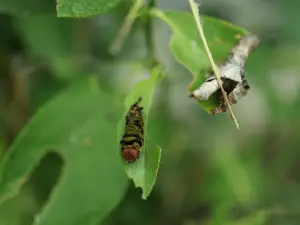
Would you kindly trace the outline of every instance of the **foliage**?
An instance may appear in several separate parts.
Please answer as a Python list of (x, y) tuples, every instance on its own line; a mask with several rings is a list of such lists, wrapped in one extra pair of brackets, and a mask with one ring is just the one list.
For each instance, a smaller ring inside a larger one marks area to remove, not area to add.
[[(0, 225), (106, 224), (265, 224), (277, 214), (283, 215), (280, 220), (290, 221), (284, 217), (289, 213), (297, 215), (299, 197), (299, 180), (294, 170), (297, 166), (298, 133), (297, 122), (289, 124), (287, 118), (297, 121), (300, 110), (292, 104), (280, 102), (266, 77), (258, 75), (267, 73), (274, 64), (271, 58), (282, 60), (282, 52), (277, 54), (265, 45), (249, 60), (250, 82), (262, 90), (264, 103), (259, 109), (258, 100), (243, 104), (241, 118), (244, 129), (241, 133), (230, 130), (222, 116), (214, 118), (202, 112), (186, 94), (199, 86), (209, 65), (191, 13), (180, 11), (161, 10), (152, 0), (133, 17), (136, 21), (125, 39), (123, 48), (118, 55), (110, 55), (109, 48), (134, 2), (116, 0), (110, 1), (58, 0), (55, 16), (55, 3), (48, 1), (3, 0), (0, 4), (0, 28), (5, 33), (0, 38), (0, 154)], [(120, 140), (124, 130), (125, 116), (130, 106), (141, 95), (145, 122), (145, 146), (138, 160), (132, 164), (125, 163), (120, 156)], [(249, 32), (231, 23), (206, 15), (201, 15), (204, 31), (215, 60), (221, 63), (240, 37)], [(161, 34), (167, 29), (171, 30), (171, 37), (166, 48)], [(268, 103), (268, 116), (257, 122), (264, 112), (254, 113)], [(214, 101), (198, 102), (206, 111), (215, 106)], [(144, 201), (140, 201), (141, 195), (132, 184), (141, 188)], [(183, 66), (167, 64), (174, 59)], [(191, 80), (187, 74), (192, 74), (193, 79), (187, 87), (183, 87)], [(163, 28), (157, 30), (157, 20)], [(168, 58), (168, 49), (173, 56)]]
[[(198, 88), (205, 79), (205, 71), (209, 70), (210, 64), (204, 50), (204, 47), (199, 35), (195, 22), (191, 13), (170, 11), (164, 12), (157, 10), (152, 10), (153, 15), (165, 21), (171, 28), (173, 32), (170, 43), (170, 48), (174, 55), (177, 61), (183, 65), (192, 73), (194, 78), (192, 82), (189, 84), (188, 89), (191, 92)], [(227, 55), (237, 42), (239, 38), (247, 33), (246, 31), (225, 21), (218, 20), (207, 16), (202, 16), (202, 22), (204, 29), (205, 35), (208, 41), (209, 48), (212, 53), (215, 60), (221, 62), (226, 59)], [(208, 111), (215, 108), (217, 104), (214, 99), (209, 99), (209, 101), (199, 101), (200, 104)]]
[(105, 0), (90, 1), (82, 0), (58, 0), (57, 3), (57, 15), (60, 17), (87, 17), (95, 15), (106, 12), (115, 7), (120, 1), (121, 0), (113, 0), (109, 1)]
[(146, 199), (150, 193), (155, 183), (160, 161), (161, 149), (159, 146), (155, 146), (155, 144), (150, 142), (150, 136), (148, 130), (148, 116), (150, 109), (154, 88), (161, 79), (162, 77), (162, 72), (160, 66), (153, 67), (153, 69), (149, 78), (138, 83), (134, 86), (129, 94), (125, 100), (126, 110), (122, 120), (120, 121), (118, 126), (119, 140), (120, 140), (124, 131), (125, 117), (127, 111), (134, 102), (140, 97), (142, 97), (141, 105), (143, 108), (143, 115), (145, 123), (144, 135), (145, 135), (144, 151), (142, 151), (136, 163), (130, 164), (125, 165), (125, 169), (128, 177), (134, 181), (136, 187), (141, 187), (143, 190), (143, 199)]
[[(102, 219), (123, 197), (127, 184), (120, 159), (117, 151), (116, 132), (115, 128), (116, 124), (112, 121), (102, 121), (111, 113), (118, 113), (117, 107), (112, 104), (112, 98), (99, 90), (97, 80), (91, 78), (74, 84), (41, 108), (25, 127), (10, 148), (9, 152), (3, 160), (1, 170), (1, 184), (0, 189), (1, 203), (7, 198), (17, 194), (20, 188), (28, 178), (29, 174), (41, 158), (49, 151), (55, 151), (63, 158), (64, 166), (59, 183), (53, 192), (46, 206), (40, 214), (36, 216), (34, 224), (74, 224), (91, 223)], [(82, 204), (90, 206), (85, 208), (81, 208)], [(111, 107), (103, 108), (106, 104)], [(107, 171), (111, 171), (108, 175)]]

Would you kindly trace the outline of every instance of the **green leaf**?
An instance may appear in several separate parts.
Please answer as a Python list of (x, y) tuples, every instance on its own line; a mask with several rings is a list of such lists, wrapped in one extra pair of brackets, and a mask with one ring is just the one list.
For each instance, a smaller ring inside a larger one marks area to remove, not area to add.
[(64, 161), (64, 168), (58, 183), (53, 190), (47, 203), (40, 214), (36, 215), (34, 225), (41, 225), (59, 224), (70, 225), (94, 224), (104, 218), (121, 200), (127, 188), (127, 181), (117, 149), (117, 136), (116, 127), (118, 121), (111, 121), (112, 115), (119, 116), (122, 111), (121, 105), (114, 104), (112, 97), (100, 91), (98, 82), (95, 78), (91, 78), (77, 82), (71, 86), (40, 109), (24, 128), (15, 140), (1, 163), (0, 174), (0, 203), (18, 194), (22, 185), (27, 181), (32, 171), (46, 153), (53, 151), (58, 153)]
[(88, 17), (107, 12), (108, 11), (117, 6), (121, 1), (122, 0), (68, 0), (57, 0), (57, 16), (60, 17)]
[[(201, 40), (192, 14), (185, 12), (169, 11), (163, 12), (154, 8), (151, 12), (152, 15), (166, 22), (172, 28), (172, 34), (170, 44), (170, 48), (176, 60), (188, 69), (193, 75), (194, 79), (189, 85), (188, 90), (191, 92), (200, 86), (205, 79), (205, 71), (211, 67), (207, 57)], [(247, 31), (227, 22), (207, 16), (201, 15), (201, 22), (203, 26), (205, 36), (208, 42), (209, 47), (216, 62), (220, 63), (225, 60), (229, 52), (237, 44), (238, 39), (248, 33)], [(207, 101), (198, 101), (206, 110), (215, 109), (217, 102), (212, 98)]]
[(129, 109), (131, 105), (135, 103), (139, 97), (143, 97), (142, 98), (141, 104), (143, 108), (143, 116), (145, 124), (144, 134), (145, 138), (144, 148), (140, 154), (139, 158), (133, 163), (127, 164), (125, 161), (125, 170), (129, 178), (132, 179), (136, 187), (140, 187), (143, 191), (142, 198), (145, 199), (148, 197), (155, 183), (160, 161), (161, 153), (161, 148), (152, 140), (150, 140), (151, 134), (149, 134), (148, 129), (149, 112), (150, 110), (152, 99), (154, 89), (162, 77), (161, 66), (157, 66), (152, 69), (151, 74), (149, 78), (138, 83), (134, 87), (125, 100), (125, 110), (122, 118), (119, 122), (118, 127), (118, 134), (121, 139), (124, 132), (125, 122), (125, 116)]

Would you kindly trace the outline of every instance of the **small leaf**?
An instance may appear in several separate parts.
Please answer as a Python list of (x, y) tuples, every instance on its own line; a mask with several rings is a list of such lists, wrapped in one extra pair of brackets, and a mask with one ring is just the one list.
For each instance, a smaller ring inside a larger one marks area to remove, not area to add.
[(120, 0), (69, 0), (57, 0), (57, 13), (58, 17), (88, 17), (107, 12), (116, 6), (122, 1)]
[(144, 132), (145, 138), (144, 148), (140, 154), (139, 158), (133, 163), (128, 164), (124, 162), (125, 164), (125, 170), (129, 178), (132, 179), (136, 187), (141, 187), (143, 191), (142, 198), (145, 199), (148, 197), (155, 183), (160, 161), (161, 153), (161, 148), (156, 144), (154, 144), (154, 141), (149, 139), (148, 127), (147, 125), (149, 118), (149, 112), (151, 105), (153, 93), (154, 89), (162, 77), (161, 68), (160, 66), (155, 66), (152, 70), (151, 74), (149, 78), (138, 83), (134, 87), (125, 100), (125, 107), (126, 109), (123, 116), (118, 125), (118, 135), (121, 139), (124, 132), (125, 122), (125, 116), (127, 112), (131, 105), (135, 103), (139, 97), (143, 97), (142, 98), (141, 104), (143, 108), (143, 115), (145, 126)]
[(40, 214), (35, 216), (35, 225), (43, 225), (58, 224), (71, 225), (94, 224), (104, 218), (121, 200), (127, 188), (128, 184), (118, 152), (116, 151), (117, 145), (116, 141), (117, 137), (116, 130), (117, 121), (110, 121), (110, 114), (115, 113), (117, 117), (121, 111), (121, 105), (115, 105), (112, 98), (99, 90), (97, 79), (90, 78), (74, 84), (40, 109), (24, 128), (15, 140), (1, 163), (0, 174), (0, 203), (18, 194), (22, 185), (28, 180), (31, 172), (45, 154), (51, 151), (57, 152), (62, 158), (64, 163), (63, 172), (48, 201)]
[[(171, 28), (173, 32), (170, 43), (170, 48), (175, 57), (175, 59), (189, 70), (193, 75), (194, 79), (189, 85), (188, 89), (191, 93), (202, 84), (205, 79), (205, 72), (211, 67), (207, 57), (193, 17), (191, 13), (183, 12), (169, 11), (163, 12), (156, 9), (151, 11), (151, 14), (166, 22)], [(201, 21), (203, 25), (204, 33), (215, 61), (219, 63), (223, 62), (227, 57), (230, 51), (238, 42), (238, 40), (248, 32), (236, 26), (221, 20), (216, 19), (208, 16), (201, 15)], [(208, 111), (215, 109), (217, 102), (215, 98), (211, 98), (207, 101), (199, 101), (200, 105)]]

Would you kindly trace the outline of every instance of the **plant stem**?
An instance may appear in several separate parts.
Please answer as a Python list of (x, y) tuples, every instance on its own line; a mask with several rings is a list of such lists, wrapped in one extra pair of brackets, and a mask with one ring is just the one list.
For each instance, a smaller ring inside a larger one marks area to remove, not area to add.
[(139, 14), (140, 9), (142, 8), (144, 4), (144, 0), (133, 0), (134, 2), (133, 6), (130, 9), (130, 10), (125, 19), (122, 27), (118, 34), (112, 43), (109, 49), (110, 53), (114, 55), (118, 54), (121, 50), (124, 44), (124, 42), (130, 31), (136, 18)]
[(148, 59), (151, 59), (151, 61), (154, 61), (155, 57), (154, 49), (155, 47), (153, 41), (153, 31), (152, 18), (150, 14), (150, 10), (155, 7), (156, 3), (156, 0), (149, 0), (148, 7), (147, 20), (145, 26), (145, 34), (146, 44), (148, 52)]
[(235, 123), (238, 130), (239, 130), (239, 125), (237, 120), (232, 109), (228, 99), (227, 96), (227, 94), (224, 89), (220, 78), (220, 73), (219, 69), (214, 62), (212, 55), (210, 51), (204, 34), (202, 25), (200, 21), (200, 17), (198, 7), (199, 5), (193, 0), (189, 0), (190, 5), (196, 24), (202, 41), (207, 55), (213, 70), (218, 83), (225, 101), (228, 108), (230, 112), (231, 116)]

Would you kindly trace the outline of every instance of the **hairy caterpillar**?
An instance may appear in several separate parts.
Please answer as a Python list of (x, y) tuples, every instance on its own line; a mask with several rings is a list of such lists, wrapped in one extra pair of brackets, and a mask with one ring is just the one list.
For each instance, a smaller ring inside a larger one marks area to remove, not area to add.
[(142, 113), (143, 108), (139, 106), (140, 101), (141, 103), (142, 98), (140, 97), (136, 103), (131, 106), (126, 116), (125, 129), (125, 131), (121, 141), (120, 140), (121, 147), (122, 157), (126, 162), (131, 163), (135, 162), (138, 158), (139, 154), (142, 150), (144, 143), (144, 122), (143, 118)]

